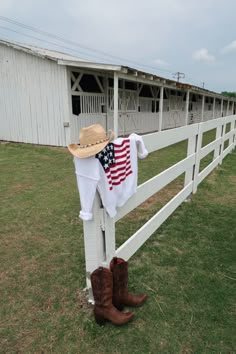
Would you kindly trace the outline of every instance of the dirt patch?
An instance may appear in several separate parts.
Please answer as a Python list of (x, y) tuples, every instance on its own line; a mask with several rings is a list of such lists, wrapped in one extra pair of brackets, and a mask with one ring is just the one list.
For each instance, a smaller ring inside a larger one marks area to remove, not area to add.
[(228, 177), (230, 182), (235, 183), (236, 183), (236, 176), (230, 176)]
[(141, 204), (139, 208), (143, 210), (149, 209), (149, 208), (157, 203), (161, 204), (162, 205), (164, 204), (172, 198), (180, 191), (182, 187), (182, 183), (179, 181), (177, 182), (175, 181), (165, 187), (157, 193), (148, 199), (143, 203)]
[(161, 245), (161, 243), (160, 242), (155, 240), (155, 241), (152, 242), (152, 246), (155, 247), (160, 247)]
[(19, 183), (14, 185), (13, 185), (11, 189), (12, 192), (14, 193), (30, 190), (34, 188), (35, 186), (36, 185), (32, 183), (28, 184)]
[(217, 184), (216, 183), (217, 173), (216, 175), (216, 170), (215, 170), (211, 172), (210, 176), (208, 176), (207, 180), (206, 180), (208, 184), (213, 185)]
[(184, 252), (176, 247), (173, 247), (174, 252), (175, 251), (180, 255), (182, 255)]
[(0, 141), (1, 146), (2, 145), (9, 144), (9, 142), (7, 141)]
[(93, 305), (88, 302), (88, 295), (86, 290), (84, 290), (78, 289), (76, 293), (76, 300), (78, 307), (84, 310), (85, 312), (90, 314), (92, 309), (93, 309)]
[(159, 210), (178, 193), (183, 187), (183, 182), (182, 184), (180, 180), (173, 182), (165, 187), (157, 193), (152, 196), (135, 209), (129, 213), (126, 217), (121, 220), (127, 220), (131, 221), (135, 220), (138, 221), (144, 219), (146, 214), (149, 220), (151, 216), (150, 214), (153, 211), (157, 212)]
[(236, 194), (232, 193), (231, 195), (221, 196), (223, 197), (218, 197), (214, 198), (214, 205), (215, 203), (220, 204), (231, 205), (235, 205), (235, 209), (236, 207)]

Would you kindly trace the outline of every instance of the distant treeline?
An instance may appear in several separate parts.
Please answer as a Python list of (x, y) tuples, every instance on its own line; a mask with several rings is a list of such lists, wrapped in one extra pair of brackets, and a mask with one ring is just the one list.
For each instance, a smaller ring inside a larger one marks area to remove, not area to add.
[(236, 92), (232, 92), (224, 91), (220, 93), (224, 95), (226, 96), (233, 97), (235, 97), (236, 99)]

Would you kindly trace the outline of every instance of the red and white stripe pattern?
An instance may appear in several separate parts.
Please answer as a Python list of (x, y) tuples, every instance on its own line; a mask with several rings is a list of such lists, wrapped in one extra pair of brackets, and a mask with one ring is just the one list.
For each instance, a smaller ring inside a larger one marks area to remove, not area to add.
[(109, 185), (109, 189), (112, 190), (113, 186), (117, 186), (124, 182), (129, 175), (133, 173), (131, 166), (130, 153), (130, 139), (123, 139), (122, 143), (120, 144), (111, 143), (106, 146), (101, 152), (96, 155), (103, 167), (107, 177)]

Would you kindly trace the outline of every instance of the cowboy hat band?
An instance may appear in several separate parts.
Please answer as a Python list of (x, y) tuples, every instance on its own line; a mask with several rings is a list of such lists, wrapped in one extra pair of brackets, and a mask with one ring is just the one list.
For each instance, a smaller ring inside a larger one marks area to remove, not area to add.
[(107, 138), (96, 142), (92, 144), (79, 145), (78, 144), (79, 148), (84, 148), (99, 144), (109, 140), (109, 138)]
[(79, 158), (84, 158), (96, 155), (99, 152), (104, 149), (104, 148), (108, 143), (114, 139), (114, 133), (111, 131), (109, 131), (109, 136), (107, 136), (106, 132), (103, 127), (99, 124), (93, 124), (93, 125), (86, 127), (85, 127), (80, 130), (79, 139), (80, 144), (70, 144), (69, 143), (68, 148), (72, 155)]

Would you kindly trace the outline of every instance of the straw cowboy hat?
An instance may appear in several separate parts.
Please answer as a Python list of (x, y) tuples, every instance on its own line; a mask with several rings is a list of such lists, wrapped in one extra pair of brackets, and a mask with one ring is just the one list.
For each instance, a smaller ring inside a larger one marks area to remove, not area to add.
[(111, 131), (109, 131), (109, 138), (107, 135), (103, 127), (99, 124), (93, 124), (93, 125), (86, 127), (85, 127), (80, 130), (79, 139), (80, 144), (79, 145), (75, 144), (70, 144), (69, 143), (68, 148), (72, 155), (79, 158), (86, 158), (95, 155), (99, 152), (104, 149), (104, 148), (108, 143), (114, 139), (114, 133)]

